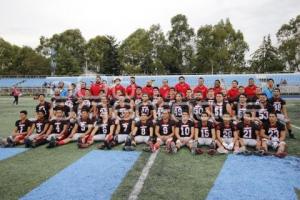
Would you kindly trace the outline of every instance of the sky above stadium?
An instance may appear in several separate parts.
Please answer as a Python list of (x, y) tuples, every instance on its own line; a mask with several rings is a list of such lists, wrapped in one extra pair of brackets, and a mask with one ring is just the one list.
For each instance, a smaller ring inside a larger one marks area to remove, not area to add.
[(34, 48), (39, 44), (39, 37), (43, 35), (49, 37), (55, 33), (59, 33), (67, 29), (75, 28), (79, 28), (86, 39), (89, 39), (97, 35), (113, 35), (120, 41), (124, 39), (138, 28), (143, 28), (148, 29), (150, 25), (159, 23), (165, 33), (170, 30), (170, 19), (175, 15), (180, 13), (187, 16), (189, 24), (196, 30), (201, 26), (207, 24), (215, 24), (222, 19), (229, 18), (235, 29), (241, 30), (244, 34), (245, 39), (250, 47), (250, 53), (254, 51), (261, 44), (263, 36), (270, 33), (273, 40), (273, 45), (277, 43), (275, 35), (280, 26), (300, 14), (300, 0), (193, 0), (97, 0), (1, 0), (0, 5), (0, 37), (14, 44), (30, 46)]

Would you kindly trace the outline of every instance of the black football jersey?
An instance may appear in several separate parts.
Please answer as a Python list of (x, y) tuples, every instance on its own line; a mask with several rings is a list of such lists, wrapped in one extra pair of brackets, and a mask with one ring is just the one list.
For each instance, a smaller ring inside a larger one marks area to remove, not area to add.
[(42, 132), (43, 132), (44, 129), (47, 123), (48, 125), (49, 123), (48, 119), (44, 119), (42, 120), (37, 120), (33, 121), (33, 123), (35, 126), (36, 133), (39, 134)]
[(235, 132), (237, 128), (236, 127), (231, 121), (227, 126), (227, 124), (225, 125), (224, 123), (220, 123), (217, 127), (217, 130), (221, 131), (220, 132), (220, 137), (223, 138), (233, 138), (234, 136), (234, 130)]
[(50, 115), (49, 111), (51, 108), (51, 103), (47, 102), (44, 102), (44, 104), (41, 104), (41, 103), (36, 106), (36, 112), (41, 111), (43, 111), (45, 114), (45, 119), (49, 119), (49, 113)]
[(126, 120), (123, 119), (119, 121), (120, 129), (120, 134), (125, 134), (129, 135), (132, 131), (132, 125), (133, 121), (132, 119)]
[(208, 123), (205, 123), (201, 121), (198, 122), (199, 137), (204, 138), (212, 138), (212, 129), (214, 129), (215, 128), (213, 123), (209, 121), (206, 122)]
[(155, 108), (152, 107), (154, 106), (150, 104), (146, 104), (146, 105), (142, 103), (141, 102), (138, 106), (138, 112), (141, 117), (141, 114), (147, 114), (145, 115), (149, 116), (151, 115), (151, 111)]
[(111, 126), (113, 126), (115, 124), (114, 120), (110, 119), (109, 119), (105, 122), (101, 119), (99, 119), (96, 123), (95, 127), (96, 125), (98, 128), (98, 130), (96, 134), (109, 134)]
[(175, 126), (175, 122), (171, 120), (170, 120), (166, 122), (165, 122), (162, 120), (160, 120), (157, 124), (158, 127), (159, 125), (159, 134), (163, 136), (166, 136), (172, 134), (173, 130), (171, 129)]
[(23, 123), (21, 120), (17, 120), (15, 123), (15, 125), (17, 128), (17, 132), (20, 133), (27, 132), (29, 127), (31, 127), (31, 123), (27, 118)]
[(201, 115), (205, 110), (208, 105), (207, 106), (207, 102), (203, 101), (194, 101), (193, 100), (192, 105), (193, 118), (197, 120), (200, 120)]
[(276, 98), (272, 97), (269, 101), (269, 103), (273, 106), (274, 110), (277, 114), (281, 114), (282, 112), (282, 108), (285, 104), (286, 105), (285, 99), (284, 101), (282, 98)]
[(153, 129), (153, 122), (152, 124), (151, 120), (149, 120), (145, 123), (144, 123), (140, 121), (136, 123), (137, 131), (136, 135), (145, 136), (150, 136), (150, 130), (151, 126)]
[(181, 103), (174, 103), (172, 106), (172, 112), (177, 119), (180, 119), (182, 117), (182, 113), (185, 112), (189, 112), (189, 107), (187, 103), (183, 102)]
[(256, 124), (252, 122), (248, 124), (246, 124), (242, 122), (241, 122), (237, 124), (237, 128), (239, 131), (239, 135), (241, 138), (248, 139), (257, 139), (256, 132), (256, 131), (260, 129), (259, 128)]
[(264, 127), (265, 133), (266, 135), (271, 137), (272, 138), (280, 138), (281, 136), (281, 131), (284, 131), (285, 130), (285, 126), (282, 123), (278, 122), (275, 125), (275, 126), (270, 125), (270, 123), (265, 123), (263, 129)]
[(211, 106), (213, 115), (214, 115), (216, 121), (221, 122), (222, 120), (222, 118), (223, 114), (227, 114), (228, 113), (226, 107), (227, 103), (225, 102), (224, 102), (221, 104), (220, 105), (215, 102), (213, 106)]
[(192, 133), (191, 132), (193, 126), (194, 128), (194, 123), (191, 121), (189, 120), (185, 123), (184, 123), (181, 121), (179, 121), (176, 125), (176, 126), (179, 130), (179, 133), (180, 137), (190, 137)]
[(88, 130), (88, 126), (94, 124), (91, 122), (93, 121), (89, 119), (89, 118), (85, 120), (84, 120), (80, 118), (80, 119), (77, 120), (78, 127), (77, 132), (80, 133), (84, 133)]
[(50, 126), (51, 124), (53, 128), (52, 129), (52, 133), (58, 134), (62, 132), (60, 131), (63, 131), (64, 125), (67, 125), (67, 121), (66, 121), (62, 119), (61, 120), (53, 119), (52, 121), (51, 119)]
[(273, 106), (269, 103), (266, 103), (266, 105), (263, 105), (259, 103), (257, 104), (256, 105), (256, 117), (257, 117), (264, 123), (268, 121), (269, 113), (274, 111), (274, 110)]
[(126, 104), (123, 106), (118, 105), (114, 108), (118, 111), (117, 112), (118, 117), (122, 118), (120, 119), (124, 118), (124, 114), (125, 110), (130, 110), (131, 106), (130, 108), (130, 105)]

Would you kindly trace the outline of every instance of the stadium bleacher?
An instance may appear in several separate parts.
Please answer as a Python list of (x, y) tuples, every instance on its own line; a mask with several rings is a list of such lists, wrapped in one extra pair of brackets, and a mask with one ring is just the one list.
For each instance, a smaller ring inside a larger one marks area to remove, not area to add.
[[(210, 87), (214, 85), (214, 81), (217, 79), (221, 80), (222, 85), (226, 87), (226, 88), (230, 87), (232, 80), (237, 80), (240, 85), (246, 85), (250, 77), (254, 78), (256, 85), (263, 86), (268, 78), (273, 78), (276, 84), (280, 84), (285, 83), (289, 86), (300, 86), (300, 73), (290, 73), (288, 74), (225, 74), (205, 75), (185, 75), (186, 81), (192, 86), (197, 85), (198, 79), (200, 76), (205, 79), (205, 84)], [(60, 81), (65, 82), (65, 86), (71, 83), (76, 83), (84, 81), (89, 85), (95, 80), (96, 75), (90, 75), (86, 76), (79, 76), (57, 77), (41, 77), (33, 78), (35, 77), (25, 78), (6, 78), (8, 77), (0, 78), (0, 88), (5, 88), (12, 87), (16, 84), (18, 87), (25, 88), (44, 87), (46, 83), (51, 83), (56, 85)], [(178, 75), (148, 75), (146, 76), (135, 76), (137, 84), (142, 86), (146, 84), (147, 80), (154, 80), (153, 85), (156, 86), (160, 86), (163, 79), (167, 79), (169, 81), (169, 85), (175, 85), (178, 81)], [(130, 76), (120, 76), (123, 85), (129, 85)], [(116, 76), (102, 76), (102, 79), (107, 81), (108, 84), (112, 84), (113, 80)]]

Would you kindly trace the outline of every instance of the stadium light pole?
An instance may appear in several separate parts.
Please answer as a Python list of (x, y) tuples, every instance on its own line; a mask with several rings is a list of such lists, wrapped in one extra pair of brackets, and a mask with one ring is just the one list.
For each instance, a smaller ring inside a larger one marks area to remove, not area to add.
[(51, 48), (50, 49), (50, 53), (51, 67), (51, 76), (54, 76), (55, 75), (56, 67), (55, 57), (56, 53), (55, 49), (53, 47)]

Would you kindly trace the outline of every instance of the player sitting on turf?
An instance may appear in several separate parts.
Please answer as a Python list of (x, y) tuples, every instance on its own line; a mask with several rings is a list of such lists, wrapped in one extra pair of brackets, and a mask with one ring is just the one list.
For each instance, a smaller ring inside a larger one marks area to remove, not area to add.
[[(45, 112), (41, 109), (37, 111), (37, 118), (36, 120), (32, 122), (32, 126), (28, 134), (25, 139), (24, 144), (25, 142), (25, 147), (30, 148), (28, 147), (32, 147), (34, 148), (38, 146), (46, 143), (46, 139), (45, 141), (44, 136), (46, 134), (49, 127), (49, 122), (48, 118), (46, 118)], [(35, 130), (35, 134), (34, 132)]]
[(292, 132), (291, 124), (287, 113), (286, 104), (285, 99), (284, 101), (281, 97), (280, 90), (279, 88), (275, 88), (273, 91), (273, 96), (269, 101), (271, 105), (273, 105), (275, 112), (279, 121), (283, 124), (285, 124), (288, 131), (289, 135), (290, 138), (295, 139), (295, 137), (293, 133)]
[(201, 115), (200, 119), (201, 119), (198, 123), (198, 127), (196, 128), (195, 135), (195, 140), (197, 143), (198, 148), (197, 148), (195, 153), (200, 154), (204, 153), (203, 152), (200, 147), (203, 146), (208, 146), (209, 148), (210, 149), (206, 152), (211, 155), (212, 155), (216, 153), (216, 137), (214, 124), (210, 121), (208, 121), (209, 117), (207, 112), (203, 112)]
[(72, 130), (71, 134), (66, 138), (57, 142), (56, 144), (58, 145), (62, 145), (66, 144), (70, 142), (78, 141), (78, 147), (81, 147), (81, 143), (82, 144), (86, 143), (86, 136), (90, 134), (93, 128), (93, 123), (91, 119), (89, 118), (89, 114), (88, 109), (84, 108), (82, 109), (81, 110), (81, 116), (77, 121), (75, 124), (74, 128)]
[(159, 147), (159, 145), (154, 143), (153, 125), (152, 121), (149, 119), (146, 113), (141, 113), (140, 117), (140, 121), (136, 122), (135, 127), (132, 133), (132, 135), (134, 139), (132, 142), (135, 144), (145, 143), (149, 146), (143, 150), (148, 151), (150, 151), (155, 152)]
[(175, 122), (171, 120), (170, 111), (169, 109), (164, 109), (162, 113), (162, 119), (159, 121), (158, 122), (155, 127), (155, 134), (157, 138), (156, 145), (160, 145), (166, 144), (166, 148), (167, 152), (171, 152), (172, 149), (171, 146), (172, 141), (175, 149), (175, 144), (173, 141), (173, 138), (175, 134)]
[(176, 142), (176, 148), (172, 148), (172, 152), (175, 153), (181, 148), (184, 146), (186, 146), (190, 149), (192, 153), (196, 153), (195, 152), (197, 145), (193, 140), (195, 133), (194, 123), (193, 122), (189, 120), (189, 115), (187, 111), (183, 110), (182, 115), (182, 119), (178, 122), (177, 122), (175, 130)]
[(63, 116), (64, 116), (63, 108), (59, 107), (55, 107), (54, 109), (55, 117), (50, 121), (50, 125), (48, 130), (45, 136), (44, 137), (49, 143), (47, 147), (47, 148), (51, 148), (55, 146), (57, 140), (61, 140), (65, 138), (67, 133), (68, 123), (64, 118)]
[(220, 123), (216, 128), (216, 133), (218, 141), (220, 145), (218, 149), (218, 152), (222, 153), (228, 153), (228, 151), (232, 151), (233, 149), (236, 153), (238, 149), (238, 134), (236, 128), (236, 127), (231, 120), (230, 115), (228, 114), (224, 114), (223, 117), (223, 122)]
[(115, 124), (114, 120), (110, 119), (107, 112), (103, 111), (105, 112), (101, 112), (100, 117), (95, 123), (94, 126), (94, 128), (90, 135), (87, 135), (85, 141), (86, 141), (85, 145), (83, 142), (82, 147), (86, 147), (91, 145), (92, 144), (96, 141), (102, 141), (105, 143), (98, 146), (99, 149), (103, 149), (108, 148), (106, 149), (111, 149), (112, 145), (114, 129), (115, 129)]
[(31, 123), (27, 118), (27, 111), (23, 110), (19, 112), (19, 121), (18, 119), (15, 123), (15, 127), (13, 130), (12, 135), (8, 137), (5, 139), (0, 139), (0, 146), (5, 147), (12, 147), (16, 145), (24, 144), (24, 140), (28, 133), (31, 127)]
[(257, 124), (256, 124), (251, 120), (252, 118), (252, 114), (251, 112), (247, 112), (244, 114), (244, 118), (243, 121), (238, 123), (237, 125), (237, 129), (239, 134), (239, 140), (240, 147), (238, 151), (238, 153), (242, 153), (246, 155), (250, 155), (252, 153), (245, 148), (247, 147), (252, 147), (256, 148), (257, 151), (259, 151), (261, 146), (260, 135), (260, 129)]
[(268, 122), (264, 124), (264, 126), (261, 130), (262, 144), (262, 148), (266, 151), (264, 152), (268, 152), (268, 146), (277, 151), (275, 154), (275, 156), (282, 158), (286, 156), (287, 155), (286, 150), (286, 145), (285, 140), (286, 134), (284, 125), (278, 121), (276, 114), (277, 113), (272, 112), (270, 113), (269, 114), (269, 120)]
[(115, 135), (115, 142), (116, 140), (117, 144), (124, 143), (124, 147), (123, 150), (129, 150), (127, 151), (134, 150), (134, 148), (132, 144), (132, 131), (134, 130), (135, 124), (134, 120), (130, 117), (130, 111), (127, 109), (125, 109), (123, 119), (119, 120), (119, 121), (117, 124)]

